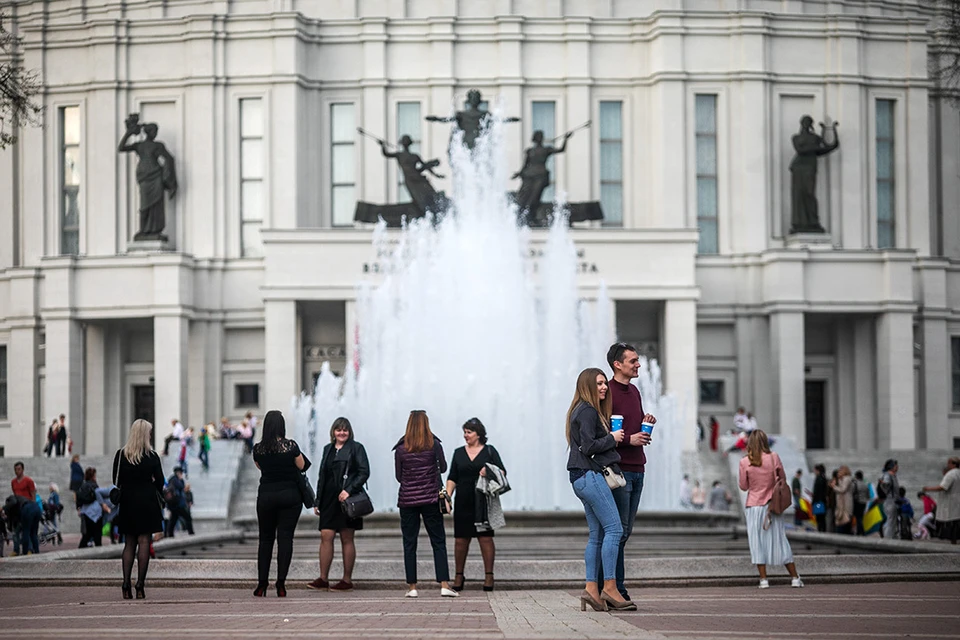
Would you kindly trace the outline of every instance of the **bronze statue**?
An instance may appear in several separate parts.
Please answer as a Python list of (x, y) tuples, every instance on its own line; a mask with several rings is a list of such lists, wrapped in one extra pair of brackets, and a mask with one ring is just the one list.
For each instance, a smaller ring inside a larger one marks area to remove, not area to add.
[[(791, 178), (791, 226), (790, 233), (825, 233), (819, 220), (816, 193), (817, 163), (819, 157), (829, 154), (840, 145), (836, 130), (838, 123), (834, 123), (829, 127), (821, 123), (821, 135), (814, 133), (813, 120), (808, 114), (801, 118), (800, 132), (792, 137), (792, 143), (797, 153), (790, 164)], [(827, 128), (833, 128), (833, 143), (826, 143), (823, 136)]]
[[(467, 107), (458, 112), (452, 117), (426, 116), (426, 120), (432, 122), (455, 122), (457, 126), (453, 131), (451, 135), (458, 129), (463, 131), (463, 143), (468, 149), (473, 150), (478, 138), (489, 126), (492, 115), (489, 111), (480, 108), (482, 98), (479, 90), (472, 89), (467, 92)], [(520, 122), (518, 117), (503, 118), (503, 122)]]
[(388, 158), (396, 158), (404, 177), (404, 183), (413, 202), (424, 216), (428, 211), (435, 213), (441, 213), (442, 199), (424, 175), (425, 171), (438, 178), (444, 178), (432, 170), (441, 163), (437, 158), (426, 162), (417, 154), (410, 151), (412, 140), (408, 135), (403, 135), (399, 141), (400, 149), (395, 152), (388, 151), (386, 142), (382, 139), (378, 140), (383, 155)]
[(562, 136), (563, 142), (559, 148), (543, 144), (543, 132), (539, 130), (534, 132), (532, 139), (533, 146), (525, 150), (525, 159), (523, 167), (510, 178), (512, 179), (521, 178), (522, 184), (515, 197), (518, 207), (518, 211), (521, 216), (535, 215), (540, 204), (543, 192), (550, 185), (550, 173), (546, 166), (546, 162), (551, 155), (565, 152), (567, 141), (572, 135), (572, 131)]
[[(138, 159), (136, 174), (140, 195), (140, 228), (134, 240), (167, 240), (162, 233), (165, 227), (164, 191), (169, 192), (169, 197), (173, 199), (177, 190), (177, 185), (173, 158), (162, 143), (155, 140), (158, 130), (156, 123), (139, 124), (139, 114), (133, 113), (125, 120), (126, 131), (118, 146), (119, 152), (136, 152)], [(129, 137), (141, 134), (141, 129), (146, 135), (146, 139), (128, 144)]]

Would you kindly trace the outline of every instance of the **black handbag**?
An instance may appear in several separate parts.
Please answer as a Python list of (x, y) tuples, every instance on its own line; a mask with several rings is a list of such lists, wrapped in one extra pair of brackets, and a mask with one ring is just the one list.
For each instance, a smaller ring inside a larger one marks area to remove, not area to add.
[(304, 458), (305, 464), (303, 470), (298, 470), (298, 485), (304, 507), (309, 510), (314, 509), (316, 498), (315, 492), (306, 474), (306, 470), (310, 467), (310, 460), (301, 452), (302, 457)]
[[(369, 515), (374, 512), (374, 507), (370, 498), (364, 488), (361, 488), (356, 494), (350, 495), (340, 503), (343, 513), (350, 519), (357, 519)], [(344, 484), (349, 476), (349, 459), (343, 477)]]
[(440, 486), (438, 495), (439, 509), (442, 515), (446, 515), (450, 513), (449, 501), (450, 499), (444, 484), (441, 469), (441, 461), (439, 456), (436, 456), (436, 464), (438, 481)]
[(113, 479), (114, 488), (109, 492), (109, 499), (111, 503), (116, 506), (119, 506), (121, 498), (121, 490), (117, 482), (118, 476), (118, 470), (121, 450), (118, 450), (115, 456), (112, 479)]

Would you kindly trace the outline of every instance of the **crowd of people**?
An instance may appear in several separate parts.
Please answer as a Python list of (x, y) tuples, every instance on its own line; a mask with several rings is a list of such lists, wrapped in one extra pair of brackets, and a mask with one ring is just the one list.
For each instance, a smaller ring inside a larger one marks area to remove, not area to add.
[(862, 469), (854, 472), (845, 464), (833, 470), (828, 480), (824, 464), (815, 464), (815, 474), (812, 492), (805, 491), (802, 485), (803, 470), (798, 468), (791, 482), (794, 506), (794, 524), (802, 527), (806, 521), (816, 522), (817, 531), (864, 536), (877, 532), (882, 537), (901, 540), (941, 538), (956, 544), (960, 527), (960, 458), (952, 457), (947, 460), (940, 483), (922, 487), (916, 495), (922, 506), (922, 515), (918, 516), (909, 498), (906, 487), (901, 486), (898, 476), (899, 465), (896, 459), (887, 459), (875, 483), (865, 479)]

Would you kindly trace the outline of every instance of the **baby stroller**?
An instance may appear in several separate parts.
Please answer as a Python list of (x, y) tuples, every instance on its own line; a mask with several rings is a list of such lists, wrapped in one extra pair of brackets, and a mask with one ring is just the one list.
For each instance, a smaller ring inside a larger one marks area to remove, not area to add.
[(63, 504), (54, 505), (49, 503), (44, 503), (38, 533), (39, 540), (40, 544), (61, 544), (62, 546), (63, 541), (59, 523), (61, 514), (63, 510)]

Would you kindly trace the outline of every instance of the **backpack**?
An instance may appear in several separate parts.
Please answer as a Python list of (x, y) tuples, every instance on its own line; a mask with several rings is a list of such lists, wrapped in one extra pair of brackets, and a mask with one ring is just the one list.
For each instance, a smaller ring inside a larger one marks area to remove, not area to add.
[(84, 506), (96, 502), (96, 486), (91, 482), (84, 482), (77, 491), (77, 505)]
[(769, 512), (775, 514), (782, 514), (789, 508), (792, 503), (792, 491), (785, 478), (782, 465), (777, 465), (775, 472), (775, 481), (773, 493), (769, 505)]
[(170, 504), (176, 503), (178, 500), (177, 493), (174, 488), (168, 483), (163, 490), (163, 497), (164, 501)]

